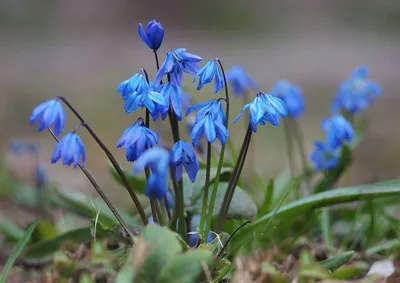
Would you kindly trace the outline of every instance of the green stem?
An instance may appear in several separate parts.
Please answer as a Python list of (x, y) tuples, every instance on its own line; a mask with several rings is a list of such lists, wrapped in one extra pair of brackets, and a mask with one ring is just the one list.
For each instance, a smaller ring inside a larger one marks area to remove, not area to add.
[[(95, 180), (87, 170), (79, 164), (78, 165), (80, 169), (85, 175), (88, 179), (97, 192), (104, 201), (111, 211), (120, 224), (121, 226), (127, 233), (131, 238), (135, 236), (134, 235), (133, 233), (129, 228), (127, 224), (114, 206), (101, 189)], [(57, 142), (58, 144), (59, 140), (50, 128), (48, 128), (48, 130), (53, 137)]]
[(228, 185), (228, 187), (223, 200), (217, 223), (216, 232), (217, 233), (221, 232), (223, 228), (227, 215), (230, 204), (232, 200), (235, 189), (238, 181), (241, 174), (248, 150), (251, 139), (252, 131), (250, 124), (249, 123), (247, 130), (239, 155), (239, 156), (234, 169), (233, 174)]
[(165, 212), (162, 208), (162, 202), (155, 201), (155, 206), (157, 214), (159, 220), (159, 224), (162, 226), (166, 226), (167, 222), (167, 218), (166, 217)]
[(144, 225), (148, 223), (147, 217), (139, 200), (139, 199), (130, 184), (126, 176), (122, 170), (118, 163), (110, 151), (95, 133), (82, 117), (68, 101), (62, 96), (58, 96), (59, 99), (63, 101), (65, 105), (69, 108), (80, 121), (83, 127), (87, 128), (86, 129), (92, 137), (101, 148), (107, 156), (115, 169), (117, 173), (120, 177), (123, 183), (131, 198), (134, 203)]
[(293, 141), (291, 133), (289, 121), (285, 119), (284, 118), (283, 123), (287, 147), (287, 151), (289, 166), (290, 172), (292, 179), (295, 175), (295, 163), (293, 151)]
[(201, 214), (201, 218), (199, 228), (202, 234), (204, 239), (206, 239), (204, 235), (206, 235), (204, 230), (205, 226), (205, 222), (207, 215), (208, 194), (209, 190), (210, 180), (211, 160), (211, 144), (209, 141), (207, 144), (207, 163), (206, 168), (205, 185), (203, 195), (202, 209)]
[[(208, 213), (205, 225), (205, 230), (203, 236), (205, 238), (207, 238), (211, 225), (218, 188), (220, 177), (224, 160), (225, 149), (226, 147), (224, 143), (221, 148), (218, 166), (215, 179), (214, 179), (212, 195), (211, 196), (210, 205), (208, 209)], [(221, 69), (221, 72), (223, 76), (224, 82), (225, 93), (226, 109), (226, 114), (225, 112), (226, 120), (226, 129), (228, 129), (229, 113), (229, 91), (225, 73), (223, 66), (220, 60), (218, 58), (217, 60)], [(234, 150), (231, 149), (231, 156), (233, 163), (236, 158), (234, 154)], [(206, 183), (207, 193), (208, 195), (208, 187), (207, 176), (206, 178)], [(228, 147), (229, 145), (233, 148), (232, 143), (231, 145), (230, 141), (228, 137)], [(208, 196), (207, 194), (206, 202), (205, 208), (207, 209)], [(207, 164), (209, 161), (209, 154), (207, 154)], [(209, 163), (206, 168), (210, 171), (209, 167)], [(203, 201), (203, 209), (204, 207), (204, 199)], [(200, 225), (203, 225), (202, 221)], [(206, 191), (204, 193), (206, 196)]]

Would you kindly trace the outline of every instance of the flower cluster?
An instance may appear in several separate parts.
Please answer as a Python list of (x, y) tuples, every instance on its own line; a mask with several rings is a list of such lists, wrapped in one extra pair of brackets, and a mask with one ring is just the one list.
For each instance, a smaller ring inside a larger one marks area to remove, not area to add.
[[(159, 22), (152, 20), (145, 26), (138, 24), (138, 35), (154, 54), (156, 62), (157, 70), (154, 77), (150, 78), (146, 70), (142, 69), (117, 85), (116, 91), (121, 95), (124, 111), (128, 114), (142, 110), (146, 113), (124, 130), (116, 144), (116, 148), (124, 148), (126, 160), (133, 163), (132, 168), (133, 174), (145, 174), (146, 178), (145, 194), (149, 198), (153, 215), (165, 222), (161, 215), (167, 217), (162, 212), (170, 213), (175, 207), (174, 198), (176, 202), (176, 211), (170, 217), (171, 223), (177, 221), (181, 235), (200, 226), (202, 236), (207, 242), (211, 241), (210, 229), (213, 215), (214, 210), (215, 200), (224, 159), (225, 146), (221, 147), (219, 164), (215, 178), (211, 180), (211, 168), (212, 144), (218, 139), (221, 145), (229, 144), (229, 85), (234, 94), (250, 101), (242, 107), (233, 123), (238, 121), (248, 109), (248, 120), (247, 131), (238, 157), (221, 206), (220, 215), (227, 216), (227, 212), (244, 164), (252, 135), (257, 132), (259, 125), (264, 126), (268, 124), (278, 127), (284, 117), (292, 118), (284, 123), (288, 137), (299, 135), (294, 132), (298, 131), (297, 120), (303, 115), (306, 106), (302, 90), (297, 86), (287, 80), (278, 80), (267, 93), (259, 91), (260, 86), (251, 78), (241, 66), (236, 65), (225, 73), (223, 65), (219, 59), (210, 60), (201, 67), (202, 57), (188, 52), (185, 48), (178, 48), (165, 53), (165, 57), (160, 67), (157, 53), (164, 39), (164, 29)], [(333, 169), (339, 162), (343, 145), (353, 142), (354, 134), (352, 122), (354, 115), (367, 108), (380, 93), (379, 85), (368, 78), (368, 70), (364, 67), (358, 67), (351, 76), (342, 82), (332, 104), (332, 115), (322, 121), (321, 126), (326, 135), (326, 140), (315, 142), (315, 149), (311, 154), (311, 159), (317, 172)], [(77, 132), (81, 128), (86, 129), (106, 154), (128, 190), (145, 225), (148, 217), (144, 211), (127, 177), (109, 150), (80, 115), (64, 97), (59, 97), (40, 103), (32, 112), (30, 119), (31, 124), (37, 123), (39, 132), (47, 128), (57, 141), (51, 159), (52, 164), (61, 161), (63, 165), (80, 167), (89, 178), (89, 173), (85, 171), (86, 153), (84, 144)], [(204, 136), (207, 143), (207, 162), (201, 215), (184, 214), (183, 196), (185, 177), (195, 184), (200, 167), (196, 152), (201, 154), (204, 150), (200, 142)], [(214, 83), (213, 92), (216, 98), (190, 105), (190, 97), (183, 89), (183, 72), (192, 76), (193, 83), (197, 83), (197, 90), (203, 89), (206, 85)], [(162, 120), (157, 123), (158, 130), (163, 127), (168, 116), (174, 143), (160, 145), (160, 136), (150, 120)], [(74, 130), (59, 138), (66, 125), (65, 105), (78, 118), (79, 123)], [(190, 141), (185, 141), (180, 134), (180, 123), (185, 117), (187, 121), (186, 127), (190, 135)], [(197, 233), (190, 233), (189, 241), (193, 247), (199, 237)], [(46, 177), (38, 168), (38, 183), (47, 183)], [(13, 144), (13, 152), (23, 151), (21, 144)], [(208, 190), (214, 181), (210, 202), (208, 202)], [(250, 100), (248, 96), (253, 89), (255, 96)], [(306, 156), (305, 152), (301, 157), (306, 165)], [(183, 223), (186, 216), (191, 224)], [(293, 125), (292, 131), (286, 125)], [(226, 97), (219, 97), (223, 92)], [(164, 206), (160, 206), (161, 199)], [(301, 143), (298, 137), (299, 148)]]
[(381, 94), (380, 86), (375, 82), (368, 78), (368, 69), (362, 66), (355, 69), (350, 77), (342, 82), (332, 104), (331, 108), (333, 113), (331, 117), (323, 120), (320, 127), (326, 132), (326, 142), (315, 142), (315, 151), (311, 154), (311, 158), (315, 165), (316, 171), (329, 170), (336, 166), (339, 160), (342, 145), (345, 142), (351, 143), (354, 137), (354, 132), (352, 124), (344, 116), (340, 114), (339, 110), (345, 110), (348, 117), (352, 117), (364, 110), (373, 102), (373, 99)]

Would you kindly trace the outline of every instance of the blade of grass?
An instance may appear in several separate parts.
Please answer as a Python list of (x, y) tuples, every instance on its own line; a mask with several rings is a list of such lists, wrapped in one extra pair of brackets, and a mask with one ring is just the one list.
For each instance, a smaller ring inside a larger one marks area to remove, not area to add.
[(242, 229), (237, 236), (238, 241), (233, 240), (231, 246), (231, 250), (236, 250), (244, 240), (249, 240), (259, 233), (263, 228), (269, 222), (271, 217), (283, 219), (285, 222), (289, 222), (297, 215), (309, 212), (319, 208), (325, 207), (336, 204), (357, 201), (381, 198), (386, 197), (395, 197), (400, 195), (400, 180), (393, 180), (395, 181), (390, 181), (373, 184), (363, 185), (332, 190), (311, 195), (289, 203), (281, 207), (277, 212), (273, 211), (263, 216), (252, 223), (251, 228), (247, 229)]
[(326, 247), (330, 252), (333, 248), (333, 235), (331, 221), (331, 213), (329, 209), (328, 208), (324, 208), (321, 213), (319, 219), (323, 237), (325, 242)]
[(39, 219), (40, 218), (36, 218), (32, 224), (29, 227), (25, 234), (18, 243), (17, 245), (11, 254), (1, 274), (0, 279), (0, 283), (5, 283), (9, 273), (11, 270), (16, 260), (23, 250), (26, 245), (29, 241), (32, 234), (38, 223)]

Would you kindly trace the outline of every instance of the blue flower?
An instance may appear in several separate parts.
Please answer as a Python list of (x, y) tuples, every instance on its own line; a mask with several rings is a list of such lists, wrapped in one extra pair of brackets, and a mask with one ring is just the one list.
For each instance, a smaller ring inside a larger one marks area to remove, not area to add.
[(250, 89), (258, 89), (259, 85), (253, 80), (249, 77), (249, 76), (241, 66), (237, 65), (238, 66), (233, 66), (226, 74), (226, 78), (229, 83), (231, 84), (233, 92), (236, 95), (242, 95)]
[(324, 143), (317, 140), (314, 144), (316, 149), (312, 152), (310, 157), (314, 164), (314, 168), (318, 171), (320, 171), (329, 170), (333, 168), (338, 164), (340, 156), (340, 149), (334, 149), (327, 144)]
[(199, 82), (196, 90), (200, 90), (203, 86), (204, 85), (210, 83), (215, 77), (214, 86), (214, 93), (217, 93), (220, 89), (224, 87), (224, 82), (222, 74), (218, 64), (217, 60), (212, 60), (208, 62), (207, 62), (205, 66), (200, 69), (195, 76), (193, 82), (195, 82), (199, 76)]
[(140, 73), (137, 73), (127, 80), (121, 82), (117, 89), (117, 90), (121, 95), (124, 101), (124, 108), (125, 112), (130, 113), (136, 110), (140, 107), (146, 107), (152, 115), (153, 121), (157, 118), (160, 111), (164, 111), (168, 109), (168, 105), (165, 99), (162, 95), (155, 91), (153, 87), (148, 83), (144, 75)]
[(121, 95), (124, 101), (125, 100), (133, 94), (139, 95), (145, 93), (143, 94), (147, 94), (149, 90), (149, 86), (146, 79), (144, 75), (140, 73), (136, 73), (131, 77), (125, 81), (121, 82), (117, 88), (117, 92), (121, 94)]
[(126, 157), (128, 161), (132, 162), (137, 160), (146, 149), (152, 147), (158, 143), (158, 135), (150, 129), (145, 126), (142, 118), (138, 118), (137, 122), (130, 127), (126, 129), (122, 135), (117, 143), (117, 148), (124, 147), (126, 148)]
[(53, 99), (41, 103), (34, 108), (30, 117), (30, 123), (33, 124), (38, 120), (38, 130), (39, 132), (49, 127), (53, 127), (54, 134), (59, 137), (64, 128), (66, 120), (66, 115), (62, 103), (57, 99)]
[(150, 148), (158, 143), (158, 135), (150, 129), (145, 126), (142, 118), (139, 118), (133, 125), (126, 129), (120, 138), (117, 143), (117, 148), (124, 147), (127, 149), (125, 155), (127, 160), (131, 162), (136, 161), (146, 148)]
[(153, 19), (147, 24), (145, 33), (142, 23), (139, 23), (138, 29), (138, 33), (141, 38), (147, 46), (151, 49), (155, 51), (159, 49), (163, 40), (164, 36), (164, 30), (161, 24)]
[(327, 132), (327, 141), (328, 145), (334, 149), (340, 147), (343, 143), (345, 141), (351, 142), (354, 136), (354, 132), (351, 123), (342, 116), (337, 114), (329, 118), (323, 120), (321, 124), (322, 129)]
[[(195, 215), (192, 217), (191, 224), (191, 232), (196, 232), (196, 230), (199, 226), (201, 218), (200, 215)], [(196, 233), (192, 233), (194, 234), (190, 234), (190, 236), (189, 243), (191, 247), (195, 247), (197, 243), (198, 238), (198, 234)], [(210, 243), (212, 240), (212, 233), (210, 232), (209, 231), (208, 236), (206, 242), (206, 243)]]
[(81, 139), (75, 132), (71, 132), (62, 137), (55, 147), (52, 155), (51, 162), (55, 163), (61, 158), (62, 163), (69, 166), (73, 163), (75, 168), (79, 165), (83, 167), (86, 160), (86, 156), (85, 149), (84, 145)]
[(272, 88), (270, 93), (274, 96), (281, 98), (285, 103), (288, 111), (288, 115), (295, 119), (299, 117), (303, 113), (305, 109), (305, 103), (302, 91), (300, 88), (286, 80), (278, 80)]
[(354, 70), (352, 74), (349, 78), (342, 82), (332, 104), (331, 109), (333, 113), (337, 113), (342, 108), (354, 114), (358, 113), (366, 109), (373, 101), (376, 96), (380, 96), (381, 92), (380, 86), (374, 81), (368, 79), (369, 72), (366, 67), (359, 67)]
[(249, 117), (250, 125), (253, 131), (257, 133), (257, 124), (265, 125), (268, 122), (275, 126), (279, 126), (281, 117), (287, 117), (287, 111), (285, 103), (279, 98), (260, 92), (259, 92), (251, 103), (246, 104), (241, 111), (234, 121), (234, 123), (238, 121), (246, 109), (249, 108)]
[(199, 103), (188, 108), (186, 115), (189, 115), (193, 110), (198, 110), (196, 117), (195, 124), (191, 133), (192, 145), (196, 147), (201, 138), (205, 134), (207, 141), (210, 143), (214, 142), (217, 137), (220, 141), (222, 145), (224, 145), (229, 134), (225, 126), (225, 114), (222, 105), (219, 100), (213, 100), (208, 101)]
[(142, 171), (145, 167), (149, 167), (151, 170), (151, 174), (148, 179), (146, 187), (145, 192), (148, 197), (152, 199), (161, 199), (167, 195), (168, 189), (168, 181), (169, 159), (169, 152), (161, 147), (155, 147), (145, 151), (139, 158), (135, 163), (133, 167), (133, 173), (137, 174)]
[(195, 75), (200, 68), (197, 64), (199, 62), (203, 59), (195, 54), (188, 53), (185, 48), (179, 48), (172, 51), (168, 52), (165, 59), (157, 73), (155, 77), (154, 83), (157, 88), (160, 84), (163, 77), (168, 74), (171, 82), (176, 86), (180, 86), (182, 80), (183, 72), (190, 74)]
[[(182, 88), (173, 84), (169, 82), (166, 82), (160, 86), (161, 90), (160, 89), (160, 94), (163, 96), (166, 101), (168, 106), (170, 106), (172, 110), (175, 114), (178, 120), (182, 120), (182, 110), (183, 106), (181, 105), (187, 106), (188, 102), (188, 98), (186, 93), (184, 92), (183, 92)], [(168, 107), (167, 110), (163, 113), (161, 114), (164, 120), (168, 112)]]
[(182, 177), (182, 166), (184, 167), (188, 175), (190, 180), (194, 183), (197, 173), (199, 169), (199, 164), (193, 149), (187, 142), (180, 140), (174, 145), (170, 151), (170, 163), (174, 166), (175, 172), (175, 178), (178, 182)]

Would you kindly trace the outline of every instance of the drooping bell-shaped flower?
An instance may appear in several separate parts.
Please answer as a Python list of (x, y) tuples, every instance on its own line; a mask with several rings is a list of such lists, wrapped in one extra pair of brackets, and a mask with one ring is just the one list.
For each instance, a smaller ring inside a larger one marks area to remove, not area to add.
[(153, 120), (158, 116), (158, 112), (167, 110), (168, 106), (167, 102), (163, 96), (157, 92), (151, 86), (147, 81), (146, 77), (141, 73), (137, 73), (127, 80), (121, 82), (117, 89), (117, 90), (121, 95), (124, 101), (124, 108), (125, 112), (130, 113), (136, 110), (140, 107), (146, 107), (149, 111), (152, 116)]
[(285, 103), (281, 99), (265, 93), (259, 92), (253, 100), (253, 101), (245, 105), (239, 114), (234, 121), (234, 123), (238, 121), (246, 109), (249, 108), (249, 117), (250, 125), (253, 131), (253, 132), (257, 132), (257, 124), (265, 125), (268, 122), (275, 126), (279, 126), (281, 117), (287, 117), (287, 111)]
[(160, 67), (155, 77), (154, 83), (157, 88), (160, 85), (161, 81), (165, 75), (169, 75), (170, 82), (176, 86), (181, 86), (182, 76), (183, 78), (183, 72), (193, 75), (197, 73), (200, 68), (197, 63), (203, 59), (200, 56), (186, 52), (186, 48), (178, 48), (167, 53), (166, 57), (164, 61)]
[(56, 136), (59, 136), (63, 130), (66, 122), (66, 115), (61, 101), (57, 99), (53, 99), (41, 103), (33, 109), (32, 113), (30, 117), (30, 123), (33, 124), (38, 121), (38, 132), (42, 131), (47, 128), (53, 128), (53, 131)]
[(344, 141), (351, 142), (354, 136), (354, 132), (351, 123), (342, 116), (337, 114), (323, 120), (321, 124), (322, 129), (327, 133), (327, 143), (331, 148), (335, 149), (341, 146)]
[(381, 88), (379, 84), (369, 78), (369, 72), (367, 68), (362, 66), (355, 69), (350, 77), (342, 82), (333, 101), (331, 109), (333, 113), (338, 113), (341, 109), (345, 109), (351, 113), (356, 114), (366, 109), (373, 102), (376, 97), (381, 95)]
[(295, 119), (299, 118), (303, 113), (305, 109), (305, 102), (302, 91), (299, 87), (293, 84), (286, 80), (278, 80), (272, 88), (270, 92), (271, 95), (278, 97), (283, 100), (287, 108), (288, 114), (291, 117)]
[(311, 153), (310, 157), (314, 165), (315, 170), (319, 171), (323, 171), (332, 169), (333, 168), (338, 164), (340, 156), (340, 149), (334, 149), (327, 144), (320, 141), (316, 141), (314, 144), (315, 148), (313, 152)]
[(169, 161), (169, 152), (161, 147), (155, 147), (145, 151), (133, 165), (133, 173), (137, 174), (144, 170), (144, 168), (149, 167), (151, 170), (151, 174), (148, 179), (146, 187), (145, 192), (148, 197), (152, 199), (160, 199), (164, 198), (167, 194), (168, 190), (168, 183)]
[(241, 66), (237, 65), (238, 66), (234, 66), (229, 70), (227, 71), (226, 76), (227, 82), (231, 85), (233, 93), (238, 96), (242, 95), (251, 89), (258, 89), (259, 85), (252, 79), (250, 77)]
[(51, 160), (52, 163), (56, 163), (60, 158), (64, 165), (69, 166), (73, 164), (75, 168), (80, 164), (83, 168), (86, 158), (85, 147), (81, 139), (75, 132), (71, 132), (62, 137), (59, 142), (55, 146)]
[(117, 143), (117, 148), (124, 147), (126, 148), (126, 156), (127, 160), (131, 162), (136, 161), (145, 150), (152, 147), (158, 143), (158, 135), (153, 131), (145, 126), (144, 122), (142, 118), (138, 118), (137, 122), (136, 122), (130, 127), (126, 129), (122, 135)]
[(203, 135), (205, 135), (208, 142), (212, 143), (218, 138), (223, 146), (226, 142), (226, 138), (230, 136), (225, 125), (225, 114), (220, 100), (215, 99), (209, 101), (200, 103), (192, 106), (188, 108), (186, 115), (189, 115), (193, 110), (198, 110), (196, 117), (195, 124), (191, 133), (191, 137), (193, 146), (197, 146), (198, 142), (199, 142)]
[(196, 90), (200, 90), (205, 84), (211, 83), (214, 78), (214, 92), (215, 94), (221, 89), (224, 87), (224, 83), (223, 76), (218, 63), (216, 58), (216, 60), (212, 60), (206, 63), (206, 65), (199, 70), (195, 76), (193, 82), (195, 82), (199, 77), (199, 82)]
[(199, 168), (199, 164), (194, 151), (191, 145), (184, 141), (180, 140), (174, 145), (170, 151), (170, 162), (173, 167), (175, 171), (175, 177), (178, 182), (182, 177), (182, 171), (184, 167), (190, 179), (194, 184)]

